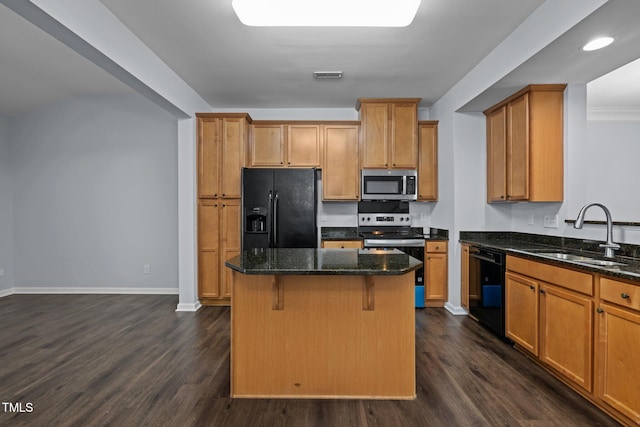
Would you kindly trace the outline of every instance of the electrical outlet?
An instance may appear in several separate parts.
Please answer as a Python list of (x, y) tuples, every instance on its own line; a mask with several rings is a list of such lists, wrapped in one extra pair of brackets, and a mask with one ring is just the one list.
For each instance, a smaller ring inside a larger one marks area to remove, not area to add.
[(423, 213), (420, 214), (420, 221), (427, 221), (427, 214), (423, 212)]
[(558, 215), (545, 215), (544, 218), (544, 227), (547, 228), (553, 228), (557, 229), (558, 227)]
[(534, 220), (534, 215), (533, 213), (529, 215), (528, 220), (528, 225), (534, 225), (535, 221)]
[(144, 274), (149, 274), (150, 272), (150, 266), (149, 264), (145, 264), (143, 267), (143, 270)]
[(4, 276), (4, 267), (0, 267), (0, 276)]

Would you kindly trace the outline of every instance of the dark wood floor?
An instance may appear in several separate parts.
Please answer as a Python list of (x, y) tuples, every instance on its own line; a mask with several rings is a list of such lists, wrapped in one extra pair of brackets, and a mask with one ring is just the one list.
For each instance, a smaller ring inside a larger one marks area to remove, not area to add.
[[(44, 296), (15, 295), (0, 299), (0, 401), (21, 403), (24, 413), (8, 412), (0, 406), (0, 425), (95, 426), (111, 425), (116, 426), (391, 426), (610, 426), (618, 424), (513, 349), (498, 340), (469, 318), (450, 315), (442, 309), (416, 310), (417, 358), (417, 400), (411, 401), (229, 399), (229, 308), (207, 307), (196, 313), (175, 313), (177, 298), (173, 296), (108, 296), (82, 295)], [(34, 406), (32, 412), (26, 412), (28, 402)]]

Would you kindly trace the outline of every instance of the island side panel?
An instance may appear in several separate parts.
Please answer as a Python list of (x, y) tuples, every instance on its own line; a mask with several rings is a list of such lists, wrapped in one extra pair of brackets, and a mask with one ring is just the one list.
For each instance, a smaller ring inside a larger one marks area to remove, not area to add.
[(395, 276), (373, 276), (373, 310), (363, 310), (363, 293), (367, 276), (277, 275), (282, 291), (282, 310), (273, 310), (273, 284), (277, 276), (245, 275), (234, 271), (234, 284), (232, 302), (231, 397), (282, 397), (405, 399), (415, 398), (415, 318), (413, 273)]

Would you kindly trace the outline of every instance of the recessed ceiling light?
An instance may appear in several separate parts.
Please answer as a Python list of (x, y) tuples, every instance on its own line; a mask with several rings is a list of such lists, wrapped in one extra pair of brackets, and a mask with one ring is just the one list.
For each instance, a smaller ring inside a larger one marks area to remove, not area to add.
[(585, 51), (591, 51), (600, 49), (605, 47), (611, 44), (614, 40), (614, 38), (610, 37), (602, 37), (595, 39), (584, 45), (582, 49)]
[(406, 27), (413, 21), (422, 0), (265, 0), (233, 0), (231, 5), (242, 23), (249, 26), (315, 26), (338, 27)]

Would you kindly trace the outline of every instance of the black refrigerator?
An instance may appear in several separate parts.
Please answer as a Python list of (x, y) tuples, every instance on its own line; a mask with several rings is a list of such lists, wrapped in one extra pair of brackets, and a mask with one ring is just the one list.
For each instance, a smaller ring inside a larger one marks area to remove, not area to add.
[(243, 250), (254, 248), (317, 248), (316, 213), (317, 196), (316, 183), (316, 169), (258, 169), (242, 168), (242, 223)]

